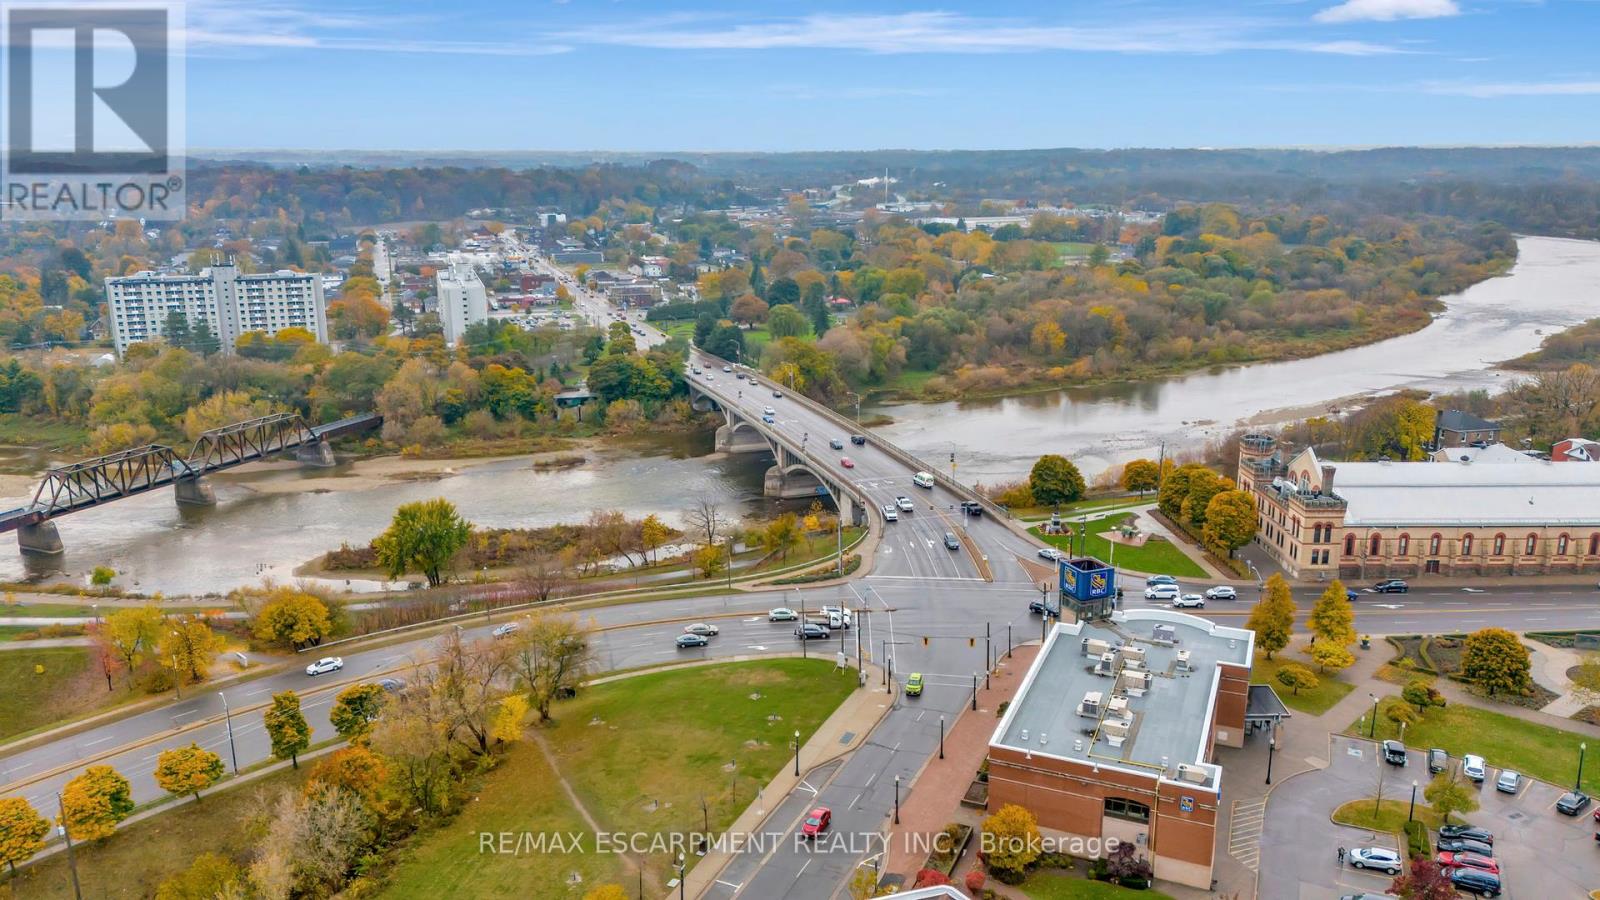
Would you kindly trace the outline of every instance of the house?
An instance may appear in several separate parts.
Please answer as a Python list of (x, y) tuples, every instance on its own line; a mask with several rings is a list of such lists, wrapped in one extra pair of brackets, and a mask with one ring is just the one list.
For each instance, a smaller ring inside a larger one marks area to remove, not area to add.
[(1446, 410), (1439, 413), (1436, 419), (1433, 443), (1434, 448), (1459, 447), (1491, 444), (1499, 441), (1502, 428), (1499, 424), (1460, 410)]
[(640, 271), (635, 273), (647, 278), (659, 278), (666, 277), (670, 269), (671, 261), (667, 257), (659, 256), (646, 256), (641, 258), (638, 267)]
[(1591, 461), (1600, 462), (1600, 441), (1594, 441), (1583, 438), (1575, 437), (1561, 440), (1555, 443), (1552, 448), (1550, 457), (1552, 461)]

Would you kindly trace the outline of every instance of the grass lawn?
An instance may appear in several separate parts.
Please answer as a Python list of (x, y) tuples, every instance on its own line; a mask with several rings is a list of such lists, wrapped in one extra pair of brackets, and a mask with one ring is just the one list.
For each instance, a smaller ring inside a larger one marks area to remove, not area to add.
[[(1419, 748), (1441, 748), (1457, 758), (1467, 753), (1482, 755), (1490, 766), (1507, 768), (1559, 785), (1571, 784), (1578, 764), (1578, 745), (1586, 740), (1585, 736), (1468, 705), (1453, 703), (1443, 708), (1430, 708), (1415, 724), (1407, 726), (1404, 740), (1408, 746)], [(1600, 793), (1600, 766), (1585, 766), (1583, 786), (1588, 794)], [(1399, 738), (1399, 728), (1380, 714), (1376, 730), (1376, 739)], [(1357, 721), (1345, 729), (1346, 733), (1365, 736), (1370, 722)]]
[[(1144, 497), (1132, 496), (1102, 497), (1082, 500), (1060, 506), (1063, 519), (1072, 514), (1088, 511), (1095, 512), (1121, 508), (1130, 508), (1140, 506), (1152, 501), (1154, 494), (1148, 494)], [(1054, 507), (1034, 507), (1023, 509), (1014, 509), (1010, 512), (1018, 518), (1030, 521), (1048, 520), (1055, 511)]]
[[(0, 604), (0, 618), (11, 617), (73, 617), (90, 618), (94, 613), (93, 606), (87, 605), (56, 603), (20, 603), (16, 604)], [(107, 607), (108, 611), (117, 607), (108, 602)]]
[(1086, 242), (1051, 242), (1064, 257), (1088, 257), (1092, 252), (1095, 244)]
[[(1086, 554), (1120, 567), (1143, 573), (1162, 574), (1191, 578), (1204, 578), (1207, 573), (1178, 547), (1159, 536), (1151, 536), (1141, 548), (1116, 543), (1114, 552), (1112, 543), (1103, 537), (1103, 532), (1111, 530), (1132, 515), (1123, 512), (1087, 522), (1088, 533), (1081, 549)], [(1037, 526), (1030, 531), (1052, 546), (1069, 551), (1075, 539), (1068, 535), (1043, 535)], [(1076, 530), (1077, 522), (1071, 526)]]
[[(1269, 661), (1262, 652), (1257, 652), (1252, 670), (1252, 683), (1271, 685), (1285, 704), (1292, 709), (1314, 715), (1323, 714), (1353, 689), (1353, 684), (1337, 679), (1333, 673), (1318, 673), (1314, 664), (1290, 652), (1290, 648), (1286, 648)], [(1319, 682), (1317, 688), (1301, 690), (1297, 695), (1276, 680), (1276, 672), (1287, 663), (1300, 663), (1317, 675)]]
[(1031, 900), (1105, 900), (1109, 898), (1147, 898), (1151, 900), (1172, 900), (1171, 896), (1156, 890), (1135, 890), (1103, 882), (1065, 875), (1046, 872), (1035, 872), (1020, 886), (1020, 890)]
[[(76, 846), (77, 867), (84, 898), (150, 898), (162, 880), (186, 868), (197, 854), (208, 851), (228, 855), (241, 865), (246, 864), (257, 837), (250, 820), (279, 789), (297, 787), (310, 767), (288, 769), (224, 792), (203, 795), (200, 803), (184, 800), (178, 807), (122, 829), (104, 841)], [(18, 881), (0, 886), (0, 898), (18, 897), (33, 900), (74, 896), (64, 853), (59, 853), (19, 872)]]
[(917, 396), (922, 393), (927, 382), (939, 374), (934, 370), (922, 370), (906, 369), (874, 388), (874, 392), (907, 396)]
[[(828, 660), (775, 659), (654, 673), (595, 686), (555, 708), (556, 723), (543, 729), (562, 774), (604, 831), (653, 835), (702, 830), (707, 817), (713, 830), (726, 827), (754, 798), (755, 789), (792, 760), (791, 735), (798, 728), (804, 741), (855, 687), (853, 673), (837, 673)], [(578, 898), (599, 881), (618, 881), (632, 888), (638, 882), (621, 856), (594, 853), (593, 837), (572, 808), (533, 745), (518, 746), (508, 762), (486, 776), (475, 799), (455, 821), (415, 844), (396, 866), (384, 896), (398, 898), (456, 896)], [(483, 856), (477, 850), (478, 831), (585, 832), (587, 853)], [(659, 895), (668, 877), (668, 852), (649, 853), (645, 881)]]
[[(1395, 779), (1392, 787), (1395, 792), (1405, 795), (1406, 799), (1384, 799), (1375, 809), (1374, 798), (1366, 798), (1347, 802), (1333, 811), (1332, 820), (1337, 823), (1384, 833), (1400, 833), (1412, 812), (1408, 792), (1399, 788), (1404, 779)], [(1419, 791), (1419, 799), (1414, 812), (1415, 817), (1431, 829), (1437, 829), (1440, 822), (1434, 811), (1423, 803)], [(1386, 782), (1385, 793), (1389, 792), (1391, 785)]]
[[(6, 650), (0, 653), (0, 683), (6, 687), (0, 691), (0, 741), (46, 725), (118, 703), (126, 697), (127, 691), (120, 687), (115, 693), (107, 691), (96, 664), (91, 666), (90, 647), (55, 647)], [(34, 667), (43, 665), (43, 674), (37, 673)]]

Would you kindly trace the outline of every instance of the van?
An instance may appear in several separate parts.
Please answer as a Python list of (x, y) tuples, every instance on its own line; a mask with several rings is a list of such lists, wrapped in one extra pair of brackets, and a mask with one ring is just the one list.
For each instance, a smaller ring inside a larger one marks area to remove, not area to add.
[(913, 484), (919, 487), (931, 489), (934, 485), (934, 481), (933, 477), (929, 472), (918, 472), (913, 475)]

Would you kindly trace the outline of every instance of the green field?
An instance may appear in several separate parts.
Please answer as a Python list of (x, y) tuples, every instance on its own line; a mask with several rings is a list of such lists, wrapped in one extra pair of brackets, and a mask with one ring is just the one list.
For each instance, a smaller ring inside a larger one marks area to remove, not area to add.
[(1154, 890), (1135, 890), (1104, 882), (1045, 872), (1032, 874), (1019, 888), (1031, 900), (1110, 900), (1144, 898), (1151, 900), (1173, 900), (1170, 895)]
[[(1453, 702), (1445, 708), (1429, 708), (1415, 724), (1407, 726), (1403, 740), (1408, 746), (1418, 748), (1441, 748), (1457, 759), (1468, 752), (1482, 756), (1491, 767), (1512, 769), (1526, 775), (1559, 785), (1571, 785), (1576, 777), (1580, 744), (1587, 740), (1584, 735), (1526, 721), (1508, 715)], [(1587, 765), (1584, 772), (1584, 790), (1592, 795), (1600, 793), (1600, 765)], [(1399, 728), (1380, 714), (1375, 735), (1376, 740), (1399, 738)], [(1358, 722), (1347, 727), (1346, 733), (1367, 736), (1369, 723)]]
[[(94, 615), (94, 608), (89, 604), (43, 603), (20, 603), (16, 604), (0, 604), (0, 618), (15, 617), (75, 617), (88, 618)], [(108, 603), (107, 610), (115, 607)]]
[[(0, 683), (6, 686), (0, 693), (0, 741), (59, 720), (84, 713), (113, 701), (118, 695), (107, 692), (101, 679), (98, 691), (93, 690), (96, 674), (89, 672), (90, 654), (87, 647), (17, 649), (0, 652)], [(36, 665), (45, 667), (42, 674), (35, 671)]]
[[(1110, 563), (1120, 568), (1148, 574), (1165, 574), (1189, 578), (1204, 578), (1207, 573), (1178, 547), (1161, 537), (1153, 535), (1141, 548), (1120, 544), (1113, 545), (1102, 536), (1103, 532), (1114, 529), (1119, 523), (1132, 516), (1123, 512), (1087, 522), (1087, 535), (1085, 540), (1077, 541), (1073, 535), (1043, 535), (1039, 527), (1029, 529), (1039, 538), (1052, 546), (1075, 553), (1080, 552)], [(1071, 525), (1075, 533), (1079, 524), (1074, 521)]]
[[(1251, 683), (1271, 685), (1285, 704), (1292, 709), (1315, 715), (1323, 714), (1353, 689), (1353, 684), (1337, 679), (1334, 673), (1319, 673), (1315, 665), (1302, 655), (1293, 653), (1287, 648), (1276, 654), (1274, 659), (1268, 660), (1263, 653), (1257, 652), (1252, 670)], [(1287, 663), (1298, 663), (1303, 665), (1317, 676), (1319, 683), (1315, 689), (1303, 689), (1296, 695), (1276, 680), (1276, 672)]]
[[(1100, 497), (1082, 500), (1060, 506), (1059, 511), (1063, 518), (1083, 512), (1095, 512), (1142, 506), (1152, 501), (1154, 496), (1152, 492), (1144, 497), (1132, 496)], [(1050, 507), (1032, 507), (1009, 510), (1013, 516), (1028, 521), (1037, 521), (1048, 520), (1057, 509)]]
[(1423, 802), (1420, 795), (1414, 810), (1411, 805), (1408, 791), (1401, 790), (1401, 782), (1397, 780), (1385, 788), (1385, 794), (1396, 793), (1403, 795), (1405, 799), (1383, 799), (1380, 804), (1374, 804), (1374, 798), (1366, 798), (1347, 802), (1333, 811), (1332, 820), (1337, 823), (1381, 832), (1401, 833), (1409, 816), (1413, 816), (1431, 829), (1435, 829), (1441, 824), (1435, 812)]
[[(804, 741), (855, 687), (853, 673), (836, 673), (830, 660), (775, 659), (653, 673), (596, 686), (556, 708), (557, 723), (541, 730), (557, 760), (557, 767), (603, 831), (654, 834), (702, 830), (707, 818), (713, 830), (725, 827), (754, 799), (754, 792), (792, 759), (791, 734), (798, 728)], [(479, 832), (581, 832), (592, 842), (594, 837), (567, 800), (535, 745), (528, 742), (515, 748), (506, 762), (486, 777), (461, 816), (403, 853), (383, 896), (397, 898), (532, 896), (577, 898), (601, 881), (636, 886), (637, 876), (621, 855), (596, 853), (591, 842), (583, 853), (479, 854)], [(659, 896), (669, 875), (668, 853), (651, 853), (645, 844), (645, 883)]]

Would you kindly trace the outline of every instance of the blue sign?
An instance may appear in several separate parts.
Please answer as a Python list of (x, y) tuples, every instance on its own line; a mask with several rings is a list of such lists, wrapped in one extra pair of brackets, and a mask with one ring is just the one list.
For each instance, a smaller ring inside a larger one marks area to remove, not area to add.
[(1192, 812), (1194, 808), (1194, 798), (1191, 796), (1180, 796), (1180, 810), (1185, 813)]
[(1058, 565), (1060, 574), (1060, 590), (1062, 596), (1080, 602), (1105, 599), (1115, 595), (1115, 570), (1092, 557), (1061, 560)]

